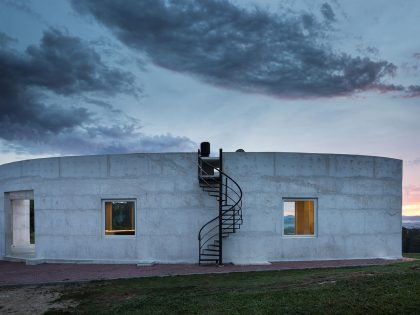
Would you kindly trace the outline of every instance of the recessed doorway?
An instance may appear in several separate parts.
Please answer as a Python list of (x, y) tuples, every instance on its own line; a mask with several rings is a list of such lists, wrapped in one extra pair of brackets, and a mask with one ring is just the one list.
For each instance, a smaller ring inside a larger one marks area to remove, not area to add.
[(8, 207), (8, 215), (9, 227), (6, 239), (8, 244), (8, 255), (11, 256), (21, 258), (27, 258), (35, 256), (35, 239), (36, 241), (35, 232), (35, 205), (33, 191), (18, 191), (16, 192), (10, 192), (5, 194), (6, 210)]

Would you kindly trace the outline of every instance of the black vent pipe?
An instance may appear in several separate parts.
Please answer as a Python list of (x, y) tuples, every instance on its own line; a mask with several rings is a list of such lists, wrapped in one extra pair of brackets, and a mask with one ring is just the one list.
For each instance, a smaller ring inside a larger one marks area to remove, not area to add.
[(202, 157), (209, 157), (210, 153), (210, 143), (208, 142), (202, 142), (200, 146), (200, 153)]

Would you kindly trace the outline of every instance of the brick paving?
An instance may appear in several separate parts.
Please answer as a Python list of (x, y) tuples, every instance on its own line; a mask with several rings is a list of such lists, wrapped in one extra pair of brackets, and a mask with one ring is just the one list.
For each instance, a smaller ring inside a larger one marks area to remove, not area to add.
[(254, 271), (279, 270), (352, 266), (383, 265), (402, 261), (404, 260), (364, 259), (356, 259), (352, 260), (301, 261), (285, 262), (276, 262), (269, 265), (235, 265), (229, 264), (222, 266), (200, 266), (196, 264), (159, 264), (148, 266), (141, 266), (125, 264), (51, 264), (27, 265), (21, 262), (16, 262), (0, 261), (0, 286), (13, 285), (34, 284), (59, 283), (111, 279), (144, 277), (197, 274), (241, 272)]

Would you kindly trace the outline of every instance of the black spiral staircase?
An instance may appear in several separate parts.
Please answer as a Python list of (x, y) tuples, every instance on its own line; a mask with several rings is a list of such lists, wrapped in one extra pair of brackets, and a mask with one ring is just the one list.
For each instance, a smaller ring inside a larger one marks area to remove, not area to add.
[(238, 183), (223, 171), (223, 153), (221, 148), (219, 151), (219, 157), (209, 157), (208, 154), (203, 154), (198, 149), (198, 179), (201, 188), (211, 196), (217, 199), (219, 210), (217, 216), (203, 225), (198, 234), (199, 246), (199, 264), (216, 264), (221, 265), (223, 262), (223, 239), (239, 230), (242, 223), (242, 191)]

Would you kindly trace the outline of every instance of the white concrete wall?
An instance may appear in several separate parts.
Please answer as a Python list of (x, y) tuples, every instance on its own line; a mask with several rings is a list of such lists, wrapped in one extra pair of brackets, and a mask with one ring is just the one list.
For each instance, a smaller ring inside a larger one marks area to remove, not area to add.
[[(0, 165), (0, 256), (4, 256), (9, 246), (5, 240), (7, 229), (4, 192), (34, 190), (35, 208), (36, 258), (50, 260), (75, 260), (111, 262), (185, 262), (196, 263), (198, 259), (198, 231), (206, 221), (217, 215), (217, 201), (198, 188), (196, 153), (170, 153), (166, 154), (137, 154), (39, 159)], [(265, 261), (384, 257), (401, 257), (401, 160), (361, 156), (285, 153), (225, 153), (225, 170), (239, 182), (244, 192), (244, 223), (239, 232), (230, 236), (225, 242), (224, 258), (226, 262), (261, 262)], [(318, 236), (305, 238), (286, 238), (282, 236), (281, 200), (285, 197), (318, 197)], [(124, 198), (137, 200), (136, 237), (121, 236), (105, 237), (104, 232), (104, 214), (100, 200)]]
[[(226, 239), (224, 255), (227, 261), (247, 262), (291, 260), (366, 258), (380, 257), (385, 258), (401, 258), (402, 161), (378, 157), (320, 154), (282, 153), (234, 153), (225, 155), (225, 172), (233, 175), (244, 191), (243, 209), (244, 221), (240, 233)], [(318, 198), (317, 222), (317, 235), (313, 237), (294, 237), (282, 236), (282, 198)]]

